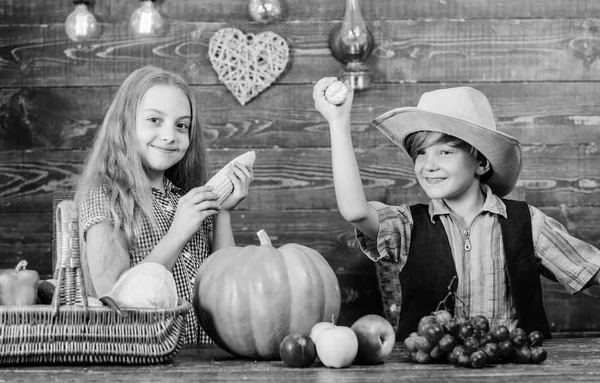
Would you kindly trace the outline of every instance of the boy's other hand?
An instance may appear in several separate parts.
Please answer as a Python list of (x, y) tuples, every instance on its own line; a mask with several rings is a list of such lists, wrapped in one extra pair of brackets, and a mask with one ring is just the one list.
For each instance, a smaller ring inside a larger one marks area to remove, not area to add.
[(349, 121), (351, 108), (353, 99), (353, 90), (348, 81), (344, 83), (348, 90), (348, 93), (344, 102), (339, 105), (335, 105), (328, 101), (325, 95), (325, 92), (328, 87), (338, 79), (335, 77), (324, 77), (315, 84), (313, 92), (313, 98), (315, 102), (315, 109), (320, 112), (330, 125), (344, 120)]

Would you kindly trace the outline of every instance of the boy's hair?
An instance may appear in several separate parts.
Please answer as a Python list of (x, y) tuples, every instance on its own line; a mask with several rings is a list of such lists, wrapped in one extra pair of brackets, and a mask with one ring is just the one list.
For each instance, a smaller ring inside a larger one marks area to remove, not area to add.
[[(406, 137), (405, 146), (408, 153), (414, 162), (419, 151), (435, 144), (445, 144), (465, 150), (473, 158), (478, 162), (489, 163), (485, 156), (479, 152), (476, 148), (464, 141), (458, 138), (441, 132), (427, 131), (421, 131), (410, 134)], [(490, 170), (480, 177), (480, 181), (484, 182), (493, 174), (493, 170), (490, 164)]]
[(111, 221), (114, 226), (113, 236), (119, 228), (124, 230), (125, 238), (130, 249), (135, 245), (134, 228), (142, 222), (150, 223), (155, 227), (151, 189), (147, 169), (144, 165), (136, 134), (136, 120), (139, 107), (143, 97), (150, 88), (157, 85), (165, 85), (179, 88), (188, 98), (192, 115), (189, 132), (189, 146), (183, 158), (176, 164), (165, 171), (165, 176), (176, 186), (186, 192), (194, 187), (202, 185), (207, 181), (208, 171), (207, 153), (202, 138), (196, 101), (192, 90), (181, 76), (154, 66), (146, 66), (132, 72), (124, 81), (113, 98), (97, 134), (79, 180), (75, 199), (79, 207), (93, 188), (102, 187), (108, 192), (109, 200), (106, 209), (110, 214)]

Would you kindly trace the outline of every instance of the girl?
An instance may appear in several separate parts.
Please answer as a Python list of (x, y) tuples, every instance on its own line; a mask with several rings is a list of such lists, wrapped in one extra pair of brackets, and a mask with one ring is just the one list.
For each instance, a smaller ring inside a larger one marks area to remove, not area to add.
[[(179, 297), (192, 302), (193, 286), (197, 270), (210, 253), (225, 247), (235, 246), (230, 219), (230, 211), (248, 195), (249, 186), (253, 179), (252, 169), (236, 163), (228, 175), (234, 186), (234, 192), (219, 207), (218, 196), (209, 186), (203, 186), (207, 180), (207, 155), (202, 139), (196, 101), (191, 89), (180, 76), (156, 67), (146, 66), (131, 73), (118, 90), (107, 112), (86, 162), (78, 186), (75, 198), (80, 210), (80, 229), (83, 235), (82, 256), (83, 268), (90, 293), (94, 296), (101, 296), (109, 292), (123, 272), (141, 262), (155, 262), (161, 264), (173, 273)], [(185, 339), (186, 343), (211, 342), (199, 326), (192, 309), (188, 315)]]

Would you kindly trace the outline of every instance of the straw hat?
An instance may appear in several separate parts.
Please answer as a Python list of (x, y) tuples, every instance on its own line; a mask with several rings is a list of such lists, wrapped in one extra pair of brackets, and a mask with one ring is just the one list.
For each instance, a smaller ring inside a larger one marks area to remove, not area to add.
[(390, 110), (373, 120), (372, 124), (397, 145), (401, 147), (408, 153), (405, 143), (407, 136), (418, 131), (428, 131), (441, 132), (458, 138), (473, 146), (487, 158), (493, 170), (493, 174), (486, 182), (495, 194), (502, 197), (510, 193), (515, 186), (522, 168), (521, 144), (513, 137), (497, 130), (495, 125), (493, 112), (487, 97), (477, 90), (469, 87), (456, 87), (445, 89), (435, 90), (422, 95), (416, 107), (407, 107)]

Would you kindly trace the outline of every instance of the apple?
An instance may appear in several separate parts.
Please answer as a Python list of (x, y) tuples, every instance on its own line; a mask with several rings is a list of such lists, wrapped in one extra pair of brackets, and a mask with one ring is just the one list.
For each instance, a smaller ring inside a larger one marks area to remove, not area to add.
[(395, 343), (395, 332), (391, 324), (384, 318), (378, 315), (373, 314), (369, 314), (358, 319), (351, 327), (357, 336), (358, 344), (358, 350), (355, 363), (364, 364), (376, 364), (383, 363), (387, 356), (391, 354), (393, 348)]
[(327, 367), (334, 368), (341, 368), (348, 367), (354, 360), (358, 351), (358, 340), (356, 334), (350, 327), (344, 326), (338, 326), (331, 324), (331, 326), (322, 326), (315, 339), (317, 355), (322, 364)]
[(301, 367), (301, 368), (310, 366), (316, 360), (316, 348), (314, 343), (309, 336), (298, 332), (294, 332), (287, 335), (280, 344), (279, 353), (282, 360), (285, 364), (291, 367)]
[(310, 332), (309, 336), (311, 339), (315, 344), (316, 346), (316, 340), (321, 332), (325, 329), (331, 329), (335, 327), (335, 324), (332, 322), (317, 322), (312, 328)]

